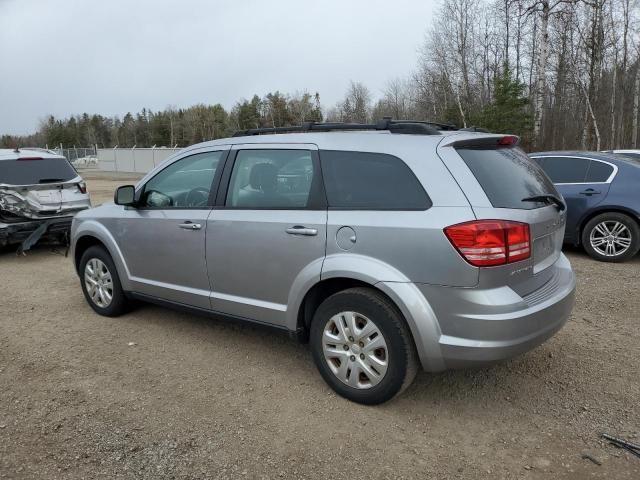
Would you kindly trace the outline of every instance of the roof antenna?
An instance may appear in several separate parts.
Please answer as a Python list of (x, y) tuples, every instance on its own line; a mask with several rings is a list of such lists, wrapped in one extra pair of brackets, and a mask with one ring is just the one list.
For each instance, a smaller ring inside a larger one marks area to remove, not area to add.
[(16, 146), (15, 150), (14, 148), (14, 153), (21, 153), (18, 146)]

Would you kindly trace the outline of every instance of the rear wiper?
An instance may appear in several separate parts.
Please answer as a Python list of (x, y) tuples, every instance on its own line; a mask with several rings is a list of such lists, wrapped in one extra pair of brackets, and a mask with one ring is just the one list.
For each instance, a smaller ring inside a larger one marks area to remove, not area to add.
[(566, 208), (566, 206), (562, 200), (556, 196), (551, 194), (544, 194), (542, 195), (538, 195), (524, 198), (520, 201), (527, 202), (538, 202), (553, 203), (557, 207), (559, 211), (564, 211)]
[(60, 182), (65, 180), (61, 178), (43, 178), (39, 180), (40, 185), (41, 184), (50, 183)]

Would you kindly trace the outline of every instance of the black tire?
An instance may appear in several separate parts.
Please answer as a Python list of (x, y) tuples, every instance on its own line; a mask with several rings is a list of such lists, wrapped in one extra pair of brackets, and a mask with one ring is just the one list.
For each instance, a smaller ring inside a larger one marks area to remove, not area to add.
[[(92, 246), (85, 251), (80, 259), (79, 272), (82, 290), (86, 300), (95, 312), (103, 316), (114, 317), (121, 315), (127, 311), (128, 301), (122, 289), (118, 274), (116, 268), (110, 255), (103, 246)], [(110, 274), (112, 281), (112, 298), (109, 304), (104, 306), (100, 306), (92, 299), (90, 294), (87, 289), (85, 278), (85, 270), (88, 262), (95, 258), (102, 262)]]
[[(631, 216), (616, 212), (607, 212), (596, 216), (586, 223), (581, 236), (581, 242), (583, 247), (589, 256), (599, 261), (608, 262), (623, 262), (631, 258), (637, 254), (640, 249), (640, 228), (637, 222)], [(629, 248), (618, 255), (612, 256), (608, 256), (600, 252), (592, 246), (591, 241), (592, 232), (596, 235), (600, 235), (599, 231), (594, 231), (598, 225), (604, 222), (618, 222), (624, 225), (629, 233), (631, 242)]]
[[(314, 315), (310, 330), (310, 345), (315, 363), (323, 378), (339, 395), (358, 403), (372, 405), (383, 403), (404, 391), (414, 380), (418, 367), (418, 360), (414, 342), (406, 322), (396, 306), (380, 293), (372, 289), (359, 287), (345, 290), (330, 296), (319, 306)], [(356, 312), (372, 320), (384, 338), (387, 345), (388, 355), (387, 370), (382, 379), (375, 385), (368, 388), (355, 388), (344, 383), (334, 374), (325, 358), (323, 348), (323, 338), (325, 327), (331, 318), (339, 312)]]

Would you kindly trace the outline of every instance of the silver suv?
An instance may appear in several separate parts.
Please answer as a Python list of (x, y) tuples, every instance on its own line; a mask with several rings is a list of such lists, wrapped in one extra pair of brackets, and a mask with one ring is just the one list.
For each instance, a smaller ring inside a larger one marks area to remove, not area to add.
[(431, 372), (498, 361), (530, 350), (558, 332), (569, 316), (574, 302), (575, 277), (561, 249), (565, 225), (565, 205), (547, 176), (516, 147), (518, 137), (433, 129), (429, 124), (386, 121), (371, 125), (307, 124), (298, 128), (253, 130), (189, 147), (154, 169), (135, 186), (122, 186), (115, 192), (115, 203), (80, 213), (72, 225), (72, 254), (86, 300), (101, 315), (113, 316), (125, 313), (128, 300), (133, 298), (272, 326), (294, 334), (300, 341), (309, 342), (315, 363), (324, 379), (339, 394), (359, 403), (376, 404), (392, 398), (411, 383), (419, 365)]
[(19, 252), (24, 252), (41, 239), (46, 239), (67, 243), (72, 217), (79, 211), (90, 208), (90, 201), (86, 189), (86, 184), (66, 158), (50, 151), (38, 149), (0, 149), (0, 247), (19, 243)]

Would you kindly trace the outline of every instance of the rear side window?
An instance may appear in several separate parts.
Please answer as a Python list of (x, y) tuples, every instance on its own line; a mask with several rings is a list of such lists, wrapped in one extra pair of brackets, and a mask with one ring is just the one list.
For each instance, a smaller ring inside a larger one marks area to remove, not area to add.
[(232, 172), (226, 204), (230, 207), (250, 209), (296, 209), (307, 208), (313, 196), (312, 192), (314, 183), (314, 167), (311, 151), (294, 149), (290, 150), (267, 150), (249, 149), (238, 151)]
[(0, 184), (19, 185), (25, 185), (64, 182), (75, 178), (78, 174), (65, 158), (45, 158), (43, 159), (32, 159), (0, 160)]
[(613, 172), (613, 168), (611, 165), (601, 162), (592, 160), (590, 163), (588, 171), (587, 170), (586, 181), (587, 183), (600, 182), (606, 182)]
[(457, 151), (476, 178), (485, 192), (492, 205), (497, 208), (528, 209), (539, 208), (547, 204), (539, 202), (522, 202), (524, 198), (546, 194), (559, 195), (553, 184), (538, 164), (530, 159), (520, 149), (514, 148), (488, 149), (471, 149), (461, 148)]
[(387, 154), (360, 152), (324, 150), (320, 152), (322, 172), (324, 179), (329, 208), (339, 209), (374, 210), (424, 210), (431, 207), (432, 203), (418, 180), (410, 169), (400, 158)]
[(544, 170), (554, 183), (584, 183), (590, 163), (589, 159), (574, 157), (545, 157), (542, 164)]

